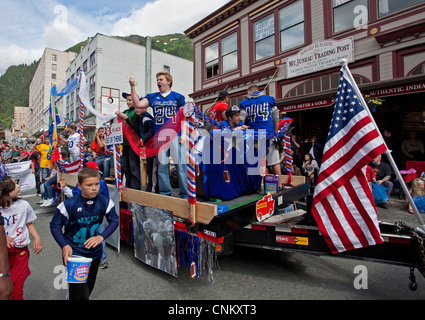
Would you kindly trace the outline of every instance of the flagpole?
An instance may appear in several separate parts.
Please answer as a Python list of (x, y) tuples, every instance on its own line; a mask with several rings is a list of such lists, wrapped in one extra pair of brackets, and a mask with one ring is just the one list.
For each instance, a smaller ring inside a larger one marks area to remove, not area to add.
[(56, 123), (55, 100), (55, 96), (53, 95), (52, 94), (50, 89), (50, 106), (52, 123), (53, 127), (51, 141), (51, 146), (50, 144), (51, 152), (51, 158), (53, 155), (54, 149), (58, 144), (57, 128)]
[[(83, 132), (84, 128), (84, 106), (82, 102), (81, 97), (79, 97), (79, 102), (80, 106), (79, 111), (79, 124), (80, 144), (80, 160), (79, 170), (80, 172), (83, 168), (84, 160), (84, 136)], [(79, 71), (79, 77), (80, 75), (79, 82), (79, 88), (81, 88), (82, 75), (84, 71), (80, 70)], [(78, 93), (80, 96), (80, 91)]]
[[(397, 179), (398, 179), (407, 198), (409, 203), (413, 209), (416, 217), (419, 223), (419, 228), (425, 233), (425, 225), (423, 220), (418, 210), (408, 189), (401, 175), (388, 147), (386, 146), (385, 154), (387, 157), (396, 175)], [(369, 109), (367, 104), (364, 99), (348, 67), (346, 59), (342, 59), (340, 63), (347, 76), (352, 84), (356, 94), (364, 107), (365, 111), (368, 113), (369, 117), (374, 125), (385, 144), (385, 142), (379, 129)]]

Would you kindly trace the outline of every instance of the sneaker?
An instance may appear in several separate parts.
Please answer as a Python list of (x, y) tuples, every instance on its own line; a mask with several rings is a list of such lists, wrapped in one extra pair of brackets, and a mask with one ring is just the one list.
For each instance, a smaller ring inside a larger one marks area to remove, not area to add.
[(109, 267), (108, 261), (104, 261), (100, 263), (100, 267), (101, 269), (105, 269)]
[(37, 200), (37, 204), (43, 204), (45, 200), (41, 199), (38, 201)]
[(52, 198), (53, 199), (48, 199), (43, 202), (43, 204), (41, 204), (41, 206), (46, 207), (50, 206), (54, 204), (54, 199)]

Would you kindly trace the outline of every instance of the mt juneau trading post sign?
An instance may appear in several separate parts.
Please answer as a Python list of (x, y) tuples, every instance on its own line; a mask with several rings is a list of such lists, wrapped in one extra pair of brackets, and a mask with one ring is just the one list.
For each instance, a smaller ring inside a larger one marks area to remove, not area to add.
[(329, 40), (314, 43), (302, 49), (295, 55), (287, 58), (287, 79), (292, 78), (311, 73), (339, 66), (342, 59), (346, 59), (348, 63), (354, 62), (354, 41), (352, 37), (350, 37), (339, 41)]

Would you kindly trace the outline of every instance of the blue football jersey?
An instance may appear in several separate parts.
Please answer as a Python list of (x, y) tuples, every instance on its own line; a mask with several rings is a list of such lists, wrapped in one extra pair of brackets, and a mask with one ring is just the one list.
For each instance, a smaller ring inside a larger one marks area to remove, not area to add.
[(150, 105), (153, 109), (154, 125), (154, 133), (158, 132), (164, 124), (168, 122), (171, 118), (175, 120), (175, 116), (179, 110), (179, 108), (185, 105), (185, 97), (182, 95), (173, 91), (171, 91), (165, 98), (159, 92), (146, 95), (146, 97), (149, 101)]
[(275, 133), (273, 120), (272, 113), (272, 109), (277, 106), (276, 103), (275, 98), (267, 95), (263, 95), (257, 92), (252, 93), (254, 94), (249, 95), (247, 99), (243, 100), (240, 104), (240, 109), (245, 109), (246, 113), (246, 123), (249, 127), (249, 129), (258, 130), (262, 129), (267, 131), (267, 135), (272, 135)]
[[(99, 235), (98, 230), (105, 216), (110, 225), (114, 222), (117, 226), (119, 218), (116, 213), (114, 202), (102, 194), (98, 194), (95, 198), (89, 199), (84, 198), (80, 193), (59, 204), (50, 224), (50, 227), (55, 238), (58, 241), (52, 229), (61, 230), (64, 226), (64, 231), (63, 236), (65, 240), (72, 248), (73, 254), (91, 258), (97, 258), (101, 256), (102, 252), (102, 245), (99, 245), (94, 248), (86, 249), (84, 243), (90, 238)], [(108, 236), (106, 234), (104, 238)]]

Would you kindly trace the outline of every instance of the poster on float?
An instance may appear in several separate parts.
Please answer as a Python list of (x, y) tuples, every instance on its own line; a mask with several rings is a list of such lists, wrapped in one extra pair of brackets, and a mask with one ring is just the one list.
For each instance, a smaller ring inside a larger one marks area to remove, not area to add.
[(144, 206), (136, 203), (130, 203), (128, 208), (132, 211), (133, 219), (134, 247), (135, 257), (146, 264), (163, 271), (173, 276), (177, 277), (176, 245), (172, 211), (157, 208)]

